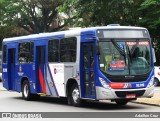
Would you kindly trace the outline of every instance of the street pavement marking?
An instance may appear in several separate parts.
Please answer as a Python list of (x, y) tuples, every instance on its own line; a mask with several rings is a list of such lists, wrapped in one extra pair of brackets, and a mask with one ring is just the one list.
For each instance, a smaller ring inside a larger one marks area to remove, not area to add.
[(46, 96), (46, 94), (44, 93), (38, 93), (38, 95), (42, 96)]

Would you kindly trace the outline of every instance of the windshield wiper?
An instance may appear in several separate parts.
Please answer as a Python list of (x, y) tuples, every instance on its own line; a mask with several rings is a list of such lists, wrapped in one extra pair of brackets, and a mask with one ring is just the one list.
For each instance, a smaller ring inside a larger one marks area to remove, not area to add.
[(129, 76), (131, 72), (130, 71), (130, 65), (128, 60), (128, 56), (127, 58), (125, 50), (122, 50), (118, 44), (117, 45), (116, 41), (113, 40), (115, 39), (111, 39), (111, 41), (115, 47), (119, 52), (122, 56), (124, 56), (125, 63), (128, 64)]
[(125, 56), (125, 51), (120, 48), (120, 47), (114, 39), (111, 39), (111, 41), (115, 47), (119, 52), (121, 55)]
[(127, 44), (126, 43), (127, 52), (128, 50), (127, 55), (129, 58), (128, 64), (129, 74), (130, 76), (130, 66), (132, 62), (132, 57), (135, 50), (137, 46), (137, 43), (139, 40), (137, 38), (135, 42), (136, 42), (135, 46), (134, 44), (133, 46), (130, 51), (129, 48)]
[(137, 38), (135, 42), (136, 42), (135, 46), (134, 44), (133, 46), (130, 50), (127, 44), (126, 43), (126, 47), (128, 52), (127, 54), (129, 55), (129, 57), (132, 64), (132, 57), (135, 50), (137, 46), (137, 43), (139, 40)]

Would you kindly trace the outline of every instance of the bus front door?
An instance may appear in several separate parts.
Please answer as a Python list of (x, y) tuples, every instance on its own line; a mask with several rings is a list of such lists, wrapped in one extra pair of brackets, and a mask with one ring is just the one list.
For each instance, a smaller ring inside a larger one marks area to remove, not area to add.
[(44, 46), (36, 46), (36, 59), (35, 63), (36, 67), (36, 85), (37, 93), (42, 93), (46, 94), (46, 90), (45, 75), (45, 53), (46, 47)]
[(81, 69), (82, 74), (81, 75), (82, 82), (81, 86), (82, 88), (81, 87), (82, 91), (82, 96), (86, 98), (95, 98), (95, 78), (94, 63), (94, 52), (95, 54), (94, 49), (95, 51), (94, 46), (94, 44), (92, 43), (82, 43), (81, 50), (82, 48), (82, 53), (81, 58), (82, 66), (80, 67)]
[(7, 71), (8, 69), (8, 89), (11, 90), (15, 90), (16, 89), (15, 84), (15, 57), (16, 49), (14, 48), (10, 49), (8, 49), (8, 65), (7, 63), (8, 67)]

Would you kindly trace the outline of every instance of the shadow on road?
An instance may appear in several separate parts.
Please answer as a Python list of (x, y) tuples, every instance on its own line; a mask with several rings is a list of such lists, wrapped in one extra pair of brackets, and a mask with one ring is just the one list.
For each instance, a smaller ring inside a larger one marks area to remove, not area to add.
[[(120, 106), (116, 105), (116, 103), (112, 102), (106, 102), (90, 101), (86, 101), (82, 107), (77, 107), (80, 108), (90, 109), (99, 110), (113, 110), (111, 111), (118, 110), (124, 110), (128, 111), (126, 110), (142, 109), (146, 110), (149, 108), (145, 107), (145, 105), (141, 105), (132, 103), (126, 104), (128, 105)], [(61, 98), (45, 97), (41, 97), (38, 99), (33, 101), (36, 102), (51, 104), (58, 105), (71, 106), (67, 104), (67, 102), (66, 98)], [(14, 99), (24, 100), (23, 99), (22, 97), (16, 97)]]

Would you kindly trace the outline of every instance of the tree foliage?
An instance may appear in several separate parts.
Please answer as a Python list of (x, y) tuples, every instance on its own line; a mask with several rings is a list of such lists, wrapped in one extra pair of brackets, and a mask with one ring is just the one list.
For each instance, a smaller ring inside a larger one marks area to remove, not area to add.
[(62, 28), (64, 25), (62, 22), (58, 12), (58, 7), (63, 4), (63, 0), (2, 0), (4, 1), (0, 3), (2, 7), (0, 10), (1, 12), (0, 14), (2, 15), (0, 19), (3, 23), (5, 25), (11, 25), (25, 29), (28, 33), (37, 33), (44, 32), (55, 31)]
[(160, 32), (160, 0), (65, 0), (65, 1), (63, 5), (60, 10), (66, 14), (67, 18), (72, 18), (70, 22), (70, 26), (82, 26), (86, 27), (91, 26), (100, 26), (107, 25), (113, 23), (118, 23), (121, 25), (142, 26), (147, 28), (150, 30), (152, 38), (159, 36)]
[[(141, 6), (140, 10), (143, 12), (143, 17), (141, 25), (143, 26), (147, 26), (145, 27), (149, 28), (150, 32), (149, 30), (150, 33), (154, 44), (153, 45), (155, 49), (156, 53), (156, 57), (158, 57), (159, 57), (160, 53), (160, 48), (159, 50), (160, 46), (160, 0), (145, 0)], [(157, 61), (157, 63), (155, 64), (159, 65), (160, 61), (158, 58), (156, 59)]]
[[(141, 13), (138, 9), (144, 0), (120, 0), (122, 1), (114, 0), (66, 0), (64, 4), (63, 5), (62, 9), (68, 16), (68, 13), (72, 12), (73, 22), (76, 27), (76, 25), (83, 26), (88, 26), (105, 25), (113, 23), (118, 23), (122, 25), (139, 25), (141, 14)], [(68, 10), (72, 10), (73, 11), (68, 11)]]
[(142, 5), (141, 3), (141, 8), (140, 8), (143, 12), (143, 23), (147, 24), (150, 28), (154, 28), (155, 30), (159, 25), (160, 27), (160, 0), (145, 0), (145, 3), (144, 1)]

